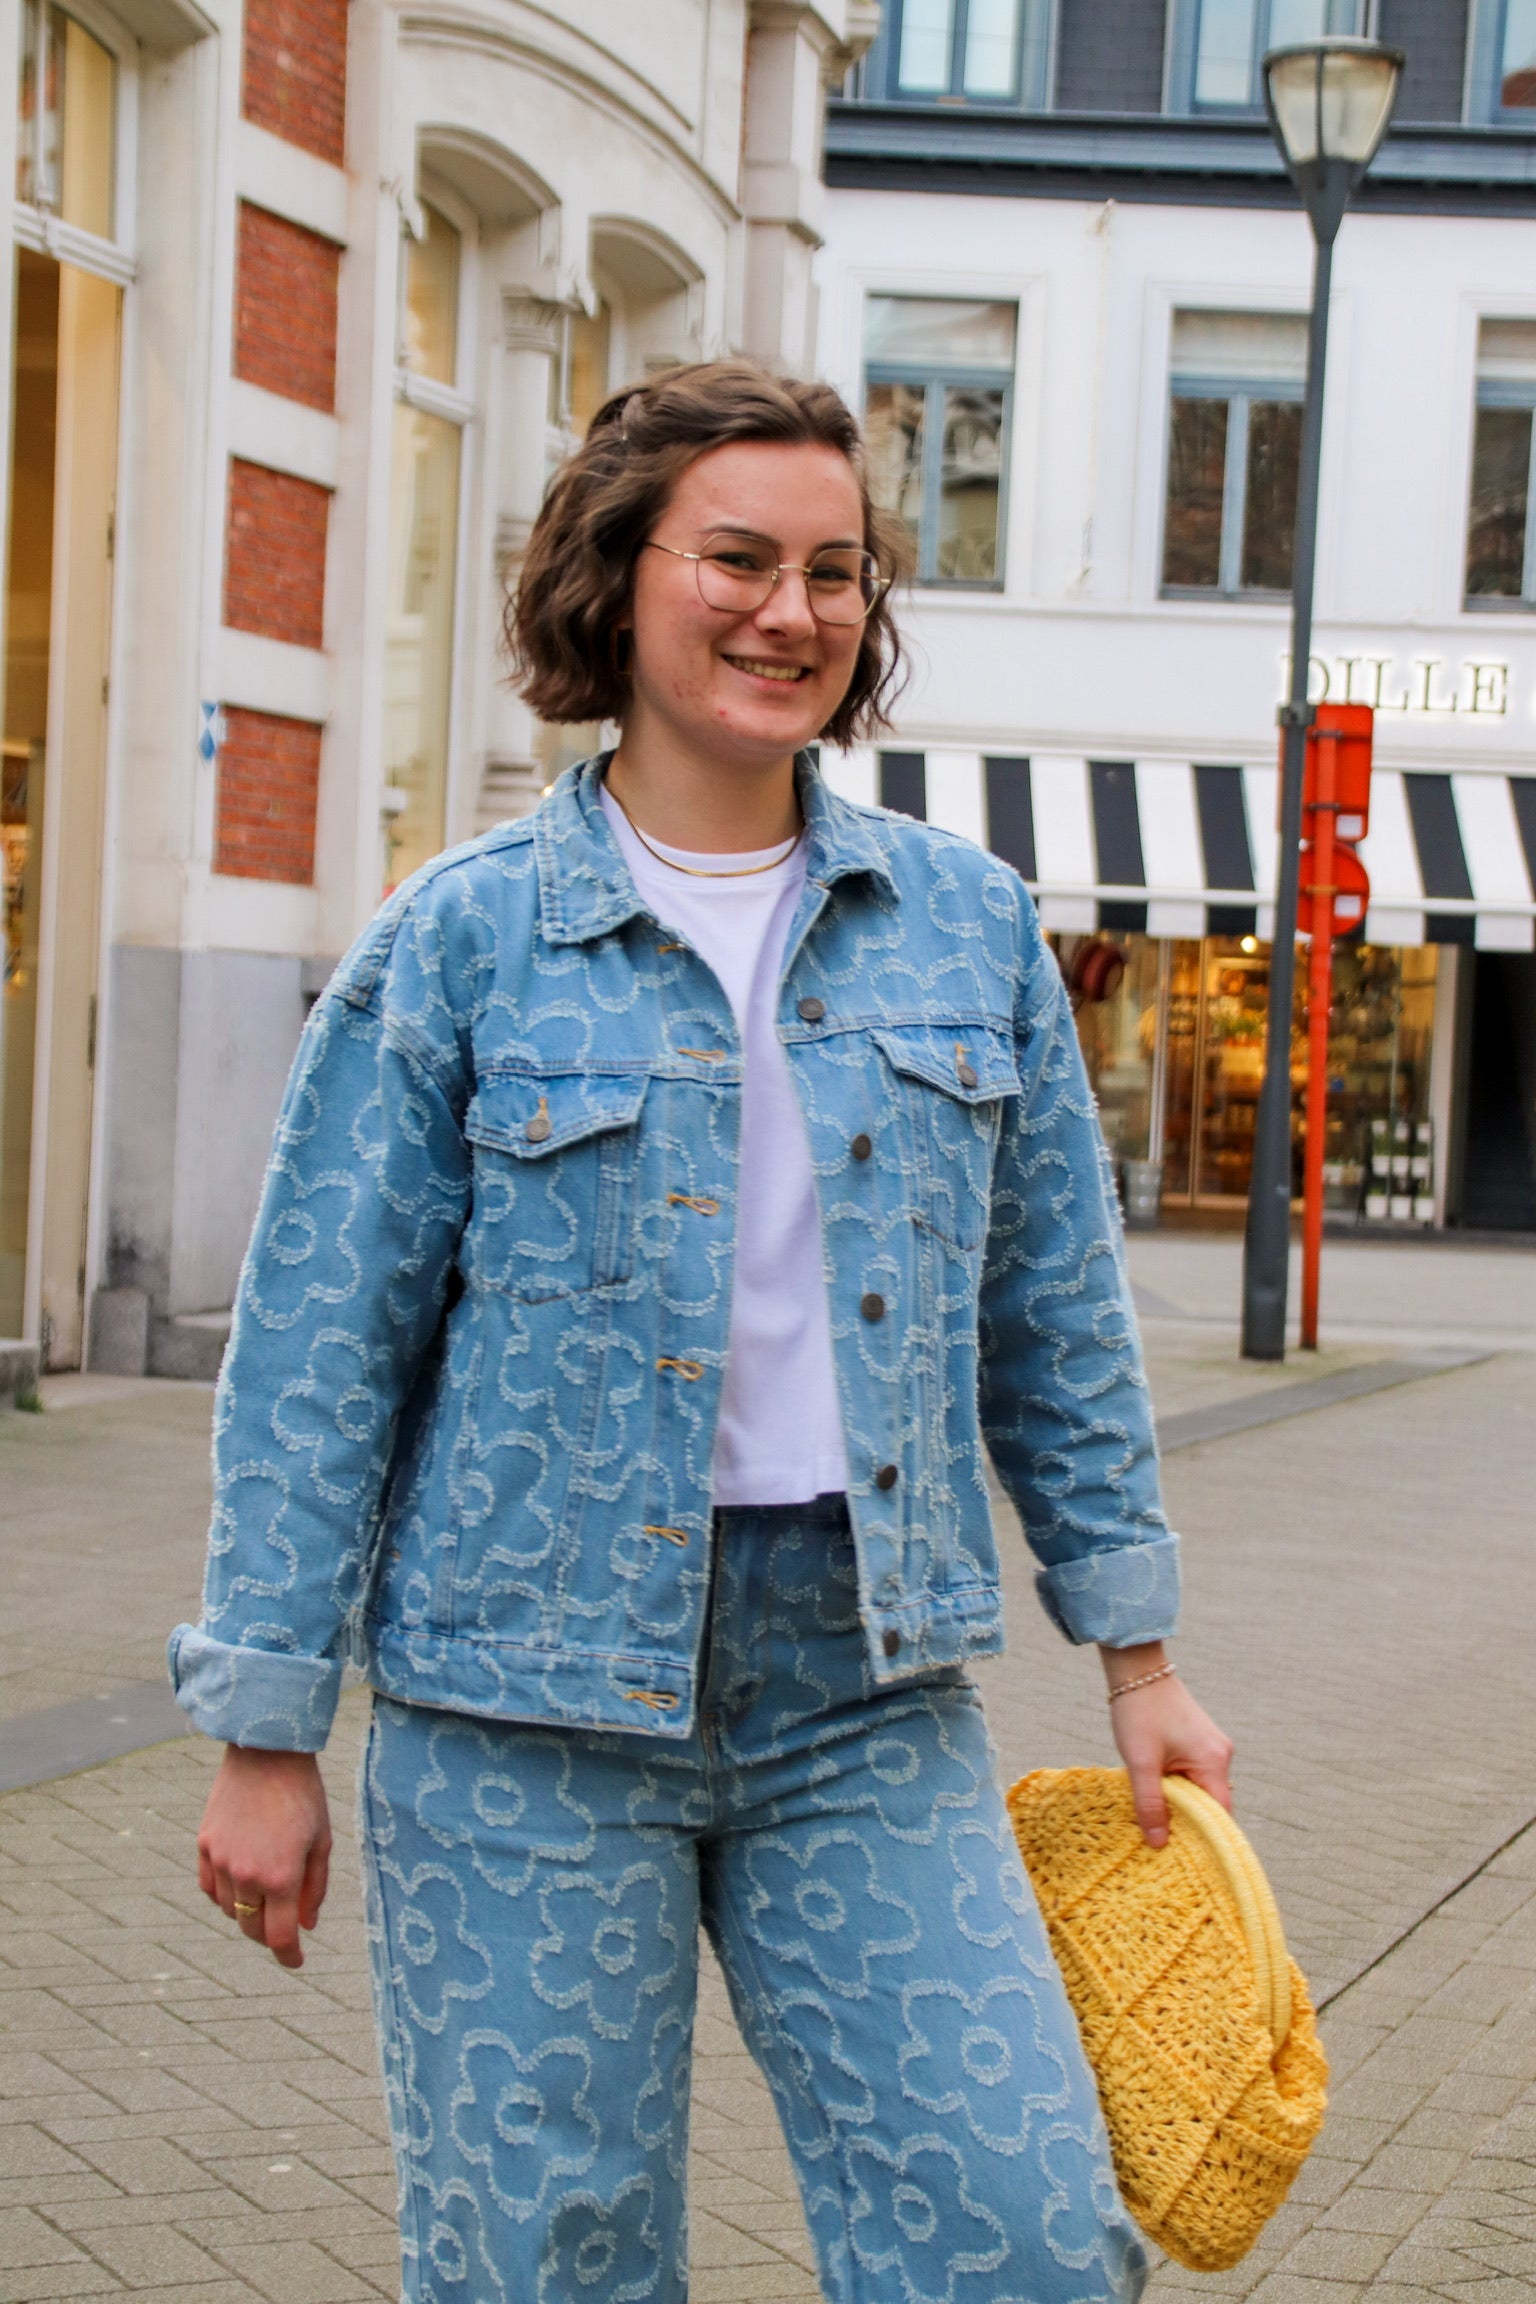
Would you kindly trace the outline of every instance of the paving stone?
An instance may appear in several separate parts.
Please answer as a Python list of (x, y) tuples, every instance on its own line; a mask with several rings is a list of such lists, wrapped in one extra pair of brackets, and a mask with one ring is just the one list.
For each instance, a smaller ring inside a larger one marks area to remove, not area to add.
[[(1323, 1996), (1336, 2108), (1291, 2200), (1244, 2266), (1204, 2279), (1159, 2261), (1150, 2301), (1262, 2297), (1265, 2304), (1509, 2304), (1536, 2300), (1536, 1831), (1489, 1855), (1536, 1810), (1536, 1725), (1522, 1628), (1536, 1609), (1536, 1549), (1529, 1544), (1529, 1431), (1536, 1412), (1536, 1357), (1526, 1347), (1465, 1371), (1169, 1456), (1169, 1504), (1186, 1537), (1190, 1606), (1180, 1663), (1206, 1703), (1238, 1736), (1240, 1812), (1274, 1880), (1294, 1950)], [(193, 1737), (0, 1802), (0, 2216), (18, 2212), (54, 2236), (55, 2258), (0, 2274), (0, 2304), (127, 2295), (161, 2304), (320, 2304), (396, 2294), (393, 2195), (359, 1916), (352, 1792), (364, 1702), (352, 1694), (326, 1762), (338, 1835), (331, 1902), (303, 1973), (288, 1978), (237, 1939), (196, 1890), (189, 1845), (218, 1753)], [(157, 1674), (165, 1623), (194, 1607), (205, 1501), (207, 1397), (158, 1386), (109, 1427), (87, 1410), (23, 1421), (48, 1448), (0, 1432), (0, 1479), (49, 1536), (33, 1555), (59, 1628), (93, 1666), (112, 1649), (80, 1616), (81, 1544), (95, 1541), (80, 1504), (133, 1464), (119, 1545), (142, 1575), (122, 1622)], [(813, 2259), (767, 2090), (740, 2043), (719, 1974), (706, 1954), (701, 1971), (692, 2180), (695, 2304), (816, 2304)], [(1097, 1668), (1042, 1625), (1017, 1527), (999, 1507), (1013, 1653), (978, 1672), (1004, 1771), (1112, 1757)], [(1147, 1330), (1154, 1395), (1167, 1414), (1313, 1374), (1303, 1361), (1276, 1371), (1238, 1365), (1217, 1313), (1195, 1309), (1206, 1328), (1160, 1320)], [(1452, 1257), (1389, 1251), (1365, 1273), (1383, 1303), (1411, 1267), (1412, 1323), (1429, 1328), (1473, 1268)], [(1236, 1269), (1195, 1242), (1151, 1243), (1168, 1303)], [(0, 1622), (0, 1717), (31, 1702), (15, 1625)], [(1444, 1601), (1446, 1526), (1478, 1526), (1476, 1565)]]

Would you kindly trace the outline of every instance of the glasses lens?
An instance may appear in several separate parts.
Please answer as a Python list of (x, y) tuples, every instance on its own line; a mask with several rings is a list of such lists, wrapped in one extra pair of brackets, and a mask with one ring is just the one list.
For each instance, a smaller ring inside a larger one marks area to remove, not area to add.
[(851, 550), (824, 552), (814, 561), (807, 574), (807, 589), (813, 611), (820, 621), (832, 624), (854, 624), (862, 622), (873, 608), (882, 588), (878, 567), (873, 554)]
[(727, 613), (747, 614), (763, 604), (773, 586), (778, 564), (773, 549), (761, 540), (731, 535), (707, 537), (697, 563), (698, 588), (706, 605)]

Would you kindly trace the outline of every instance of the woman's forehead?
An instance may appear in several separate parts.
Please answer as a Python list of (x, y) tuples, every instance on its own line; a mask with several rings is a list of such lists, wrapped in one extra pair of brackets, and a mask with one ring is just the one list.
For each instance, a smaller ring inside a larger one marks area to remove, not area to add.
[(684, 470), (674, 489), (668, 510), (696, 525), (742, 527), (777, 542), (810, 528), (819, 540), (844, 535), (857, 539), (863, 526), (859, 486), (851, 465), (838, 449), (818, 443), (732, 442), (707, 452)]

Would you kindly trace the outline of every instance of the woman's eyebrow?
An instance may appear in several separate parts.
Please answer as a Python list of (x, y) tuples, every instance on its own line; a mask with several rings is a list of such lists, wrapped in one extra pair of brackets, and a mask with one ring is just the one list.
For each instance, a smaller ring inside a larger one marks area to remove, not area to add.
[[(765, 532), (753, 529), (745, 525), (726, 521), (717, 521), (706, 525), (703, 531), (705, 535), (731, 535), (768, 545), (778, 553), (783, 549), (781, 541)], [(862, 550), (862, 539), (855, 537), (837, 537), (820, 540), (813, 548), (813, 554), (840, 549)]]

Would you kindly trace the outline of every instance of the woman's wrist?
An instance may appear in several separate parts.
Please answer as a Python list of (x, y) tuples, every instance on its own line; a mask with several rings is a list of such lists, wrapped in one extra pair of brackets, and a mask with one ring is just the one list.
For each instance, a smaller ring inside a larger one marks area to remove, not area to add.
[(1120, 1648), (1100, 1647), (1100, 1655), (1110, 1696), (1130, 1682), (1173, 1670), (1164, 1643), (1158, 1640)]

